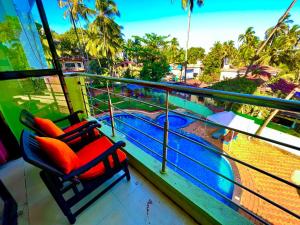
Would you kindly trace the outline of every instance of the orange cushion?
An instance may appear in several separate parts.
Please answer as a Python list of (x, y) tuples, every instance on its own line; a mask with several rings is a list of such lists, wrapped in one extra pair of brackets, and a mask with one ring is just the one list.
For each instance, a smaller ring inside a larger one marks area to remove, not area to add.
[(40, 137), (36, 136), (36, 140), (37, 140), (41, 148), (44, 152), (49, 158), (60, 170), (66, 174), (68, 174), (73, 170), (77, 168), (78, 164), (79, 161), (77, 156), (69, 146), (65, 143), (57, 139), (46, 137)]
[(51, 120), (37, 117), (35, 117), (34, 120), (37, 125), (47, 136), (52, 137), (56, 137), (60, 135), (64, 134), (64, 131), (54, 124)]
[[(78, 166), (79, 167), (83, 166), (99, 156), (100, 155), (104, 153), (109, 147), (113, 146), (113, 143), (106, 137), (104, 136), (90, 143), (77, 152), (77, 156), (79, 161)], [(105, 173), (105, 167), (103, 162), (101, 162), (89, 170), (79, 176), (82, 179), (92, 179)], [(122, 162), (126, 159), (126, 154), (122, 151), (119, 149), (117, 149), (117, 153), (119, 161)], [(112, 156), (109, 156), (109, 162), (111, 167), (113, 168), (114, 166), (114, 162)]]
[[(87, 123), (89, 122), (85, 120), (84, 120), (80, 122), (70, 126), (65, 129), (64, 130), (65, 133), (69, 132), (78, 128), (86, 124)], [(81, 141), (81, 137), (79, 137), (67, 143), (70, 144), (74, 144), (80, 141)], [(99, 136), (100, 134), (99, 130), (95, 128), (94, 131), (95, 136)]]

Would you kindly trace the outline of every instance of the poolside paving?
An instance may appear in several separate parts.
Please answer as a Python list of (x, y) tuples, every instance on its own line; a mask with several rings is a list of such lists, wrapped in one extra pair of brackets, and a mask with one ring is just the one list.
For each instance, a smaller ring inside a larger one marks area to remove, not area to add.
[[(231, 142), (230, 145), (223, 144), (220, 140), (211, 139), (211, 134), (216, 131), (217, 128), (206, 126), (202, 122), (198, 121), (191, 124), (187, 127), (184, 130), (202, 137), (218, 147), (231, 156), (243, 161), (277, 176), (286, 180), (291, 181), (292, 172), (300, 168), (300, 157), (291, 154), (281, 149), (263, 141), (255, 139), (250, 139), (245, 135), (239, 133), (237, 140)], [(232, 165), (239, 171), (235, 171), (236, 180), (240, 180), (242, 184), (295, 213), (299, 215), (300, 209), (300, 196), (296, 189), (287, 185), (268, 176), (246, 167), (238, 163), (235, 163), (230, 160)], [(240, 204), (270, 223), (278, 225), (300, 224), (300, 220), (290, 215), (278, 208), (248, 192), (249, 191), (239, 189), (239, 196), (238, 196)], [(257, 224), (260, 222), (253, 221)], [(246, 213), (240, 212), (244, 215)]]

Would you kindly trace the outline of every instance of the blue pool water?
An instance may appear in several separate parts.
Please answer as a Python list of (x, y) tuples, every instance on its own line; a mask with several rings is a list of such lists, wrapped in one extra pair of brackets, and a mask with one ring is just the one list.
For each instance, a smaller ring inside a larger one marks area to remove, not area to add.
[[(128, 140), (136, 145), (152, 156), (161, 161), (161, 158), (154, 154), (138, 143), (139, 142), (145, 145), (162, 156), (162, 145), (143, 134), (142, 134), (118, 120), (122, 121), (146, 133), (159, 140), (163, 140), (163, 130), (142, 120), (126, 114), (115, 114), (115, 125), (117, 129), (137, 140), (137, 142), (127, 137)], [(230, 163), (223, 157), (175, 134), (169, 132), (168, 144), (172, 147), (218, 172), (231, 179), (234, 179), (234, 175)], [(192, 175), (204, 183), (230, 199), (232, 198), (233, 190), (233, 184), (230, 182), (199, 165), (187, 158), (177, 153), (173, 149), (168, 149), (168, 154), (167, 156), (168, 160)], [(169, 128), (211, 147), (213, 147), (210, 143), (199, 137), (182, 131), (179, 129), (190, 124), (194, 120), (176, 115), (170, 113), (169, 118)], [(168, 163), (168, 167), (174, 170), (217, 199), (227, 204), (230, 204), (226, 200), (207, 188), (202, 184), (184, 173)], [(155, 121), (141, 114), (135, 114), (138, 116), (156, 123), (163, 126), (165, 117), (164, 115), (158, 116)], [(108, 116), (101, 119), (111, 122)]]

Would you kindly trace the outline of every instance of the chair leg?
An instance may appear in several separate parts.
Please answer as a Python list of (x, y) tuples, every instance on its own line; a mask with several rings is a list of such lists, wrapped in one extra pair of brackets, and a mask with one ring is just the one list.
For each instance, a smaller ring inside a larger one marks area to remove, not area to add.
[(124, 169), (124, 170), (126, 177), (127, 181), (130, 181), (130, 177), (131, 179), (130, 174), (128, 167), (128, 164), (127, 164)]
[(74, 224), (76, 222), (76, 218), (72, 213), (69, 206), (67, 204), (59, 190), (59, 187), (56, 186), (58, 181), (59, 180), (54, 181), (55, 179), (59, 179), (57, 178), (55, 178), (43, 171), (41, 171), (40, 174), (41, 177), (46, 186), (53, 197), (57, 203), (64, 214), (68, 219), (70, 223), (70, 224)]

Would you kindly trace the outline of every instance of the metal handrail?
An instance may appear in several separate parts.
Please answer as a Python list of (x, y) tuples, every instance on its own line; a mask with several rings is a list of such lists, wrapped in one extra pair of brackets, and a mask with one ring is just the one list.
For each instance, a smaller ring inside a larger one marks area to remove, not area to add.
[(244, 94), (233, 92), (223, 91), (205, 88), (199, 88), (181, 85), (170, 84), (168, 83), (154, 82), (132, 79), (119, 78), (103, 76), (92, 74), (74, 72), (76, 73), (64, 73), (65, 76), (84, 76), (94, 78), (102, 79), (108, 81), (120, 82), (125, 83), (135, 84), (159, 89), (163, 90), (179, 92), (203, 96), (230, 102), (260, 106), (271, 108), (284, 110), (296, 112), (300, 112), (300, 101), (280, 99), (271, 97), (251, 95), (252, 94)]
[[(175, 131), (168, 129), (168, 120), (166, 119), (164, 128), (153, 122), (126, 111), (114, 106), (116, 109), (126, 113), (158, 127), (164, 130), (164, 138), (163, 142), (155, 138), (119, 119), (115, 118), (117, 120), (125, 124), (135, 130), (141, 133), (163, 145), (163, 154), (162, 156), (145, 145), (136, 140), (136, 139), (116, 128), (115, 129), (129, 138), (133, 140), (154, 154), (159, 156), (162, 160), (162, 172), (165, 172), (166, 165), (167, 161), (168, 163), (199, 182), (206, 187), (224, 198), (237, 206), (242, 210), (246, 212), (253, 217), (266, 225), (268, 223), (250, 211), (243, 207), (238, 205), (230, 199), (225, 196), (203, 182), (188, 172), (171, 162), (167, 158), (167, 149), (172, 150), (199, 165), (210, 171), (247, 191), (272, 205), (293, 216), (300, 219), (299, 215), (295, 213), (264, 196), (252, 190), (240, 183), (235, 181), (212, 169), (197, 160), (196, 160), (184, 153), (168, 145), (168, 137), (167, 133), (170, 132), (188, 140), (205, 148), (206, 149), (228, 158), (247, 167), (257, 171), (276, 180), (280, 181), (288, 185), (298, 189), (300, 187), (293, 183), (276, 176), (254, 166), (223, 153), (216, 148), (216, 149), (206, 145)], [(195, 116), (189, 115), (184, 114), (173, 110), (168, 110), (168, 101), (166, 101), (166, 107), (159, 106), (146, 102), (125, 96), (114, 93), (109, 92), (109, 90), (105, 91), (91, 86), (86, 84), (86, 88), (96, 89), (100, 90), (104, 93), (111, 94), (129, 99), (153, 106), (166, 111), (166, 117), (167, 118), (168, 112), (171, 112), (197, 120), (217, 126), (236, 131), (251, 136), (256, 136), (249, 133), (228, 127), (209, 121), (204, 118), (200, 118)], [(255, 137), (268, 141), (286, 146), (295, 149), (300, 150), (300, 148), (295, 146), (290, 145), (259, 136)], [(102, 102), (111, 106), (108, 102), (95, 98), (90, 95), (89, 98)], [(165, 89), (168, 96), (170, 89)], [(106, 78), (105, 76), (100, 78)], [(95, 76), (98, 78), (100, 76)]]
[[(137, 140), (126, 133), (125, 133), (117, 128), (115, 127), (116, 130), (126, 136), (139, 144), (147, 149), (147, 150), (156, 155), (160, 158), (163, 158), (161, 157), (163, 156), (158, 153), (154, 151), (147, 146)], [(108, 122), (104, 121), (106, 122), (102, 121), (103, 122), (107, 125), (110, 126)]]
[[(267, 141), (272, 143), (281, 145), (289, 148), (293, 148), (295, 150), (300, 151), (300, 147), (295, 146), (287, 143), (285, 143), (275, 140), (262, 136), (254, 134), (244, 131), (239, 130), (235, 128), (233, 128), (210, 121), (205, 118), (203, 118), (191, 115), (181, 113), (177, 111), (173, 110), (169, 110), (169, 112), (170, 112), (183, 116), (193, 119), (198, 120), (205, 123), (222, 128), (228, 129), (236, 132), (244, 134), (250, 136), (254, 138), (258, 138), (262, 140)], [(164, 107), (153, 104), (140, 100), (121, 95), (114, 93), (111, 94), (121, 97), (122, 97), (133, 100), (134, 101), (149, 105), (155, 107), (156, 107), (162, 110), (166, 110), (166, 108)], [(91, 87), (91, 88), (96, 90), (100, 90), (104, 93), (106, 93), (108, 92), (97, 88)]]
[[(217, 154), (221, 155), (234, 161), (247, 167), (259, 172), (263, 174), (279, 181), (290, 186), (295, 188), (299, 188), (299, 186), (298, 185), (279, 177), (275, 175), (258, 168), (241, 160), (240, 160), (228, 155), (229, 154), (224, 154), (221, 150), (206, 145), (193, 139), (179, 133), (171, 129), (168, 129), (169, 132), (181, 137), (194, 143), (204, 148)], [(121, 111), (130, 115), (134, 117), (142, 120), (163, 130), (165, 128), (164, 127), (138, 116), (127, 111), (121, 109), (115, 106), (113, 107), (120, 111)], [(107, 102), (94, 98), (97, 100), (106, 104), (107, 104)], [(167, 147), (172, 149), (172, 147), (168, 145), (167, 146)], [(184, 116), (187, 114), (180, 114)], [(137, 129), (137, 131), (139, 131), (142, 133), (141, 131)]]
[(196, 160), (184, 153), (175, 149), (172, 147), (168, 147), (177, 153), (183, 156), (199, 165), (204, 168), (225, 179), (247, 191), (260, 198), (271, 204), (293, 216), (299, 219), (300, 219), (300, 216), (297, 214), (289, 210), (270, 199), (252, 190), (238, 182), (235, 181), (222, 174), (202, 163)]
[(193, 175), (183, 169), (179, 167), (171, 161), (167, 160), (167, 162), (182, 172), (198, 182), (202, 185), (215, 193), (232, 204), (233, 204), (237, 207), (253, 217), (257, 220), (263, 223), (264, 224), (268, 225), (269, 223), (252, 212), (239, 204), (236, 203), (226, 196), (217, 191), (213, 188), (208, 185)]

